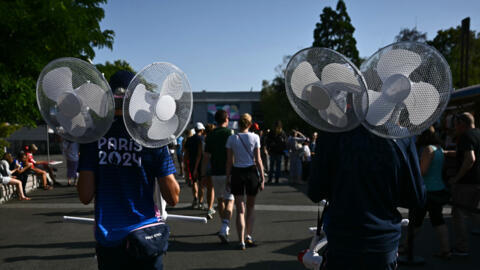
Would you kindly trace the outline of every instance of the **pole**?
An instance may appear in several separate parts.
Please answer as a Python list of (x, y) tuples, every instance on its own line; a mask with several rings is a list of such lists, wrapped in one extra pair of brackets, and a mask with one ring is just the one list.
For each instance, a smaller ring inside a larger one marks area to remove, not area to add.
[(49, 138), (49, 128), (47, 124), (46, 127), (46, 133), (47, 139), (46, 137), (47, 141), (47, 162), (50, 163), (50, 153)]

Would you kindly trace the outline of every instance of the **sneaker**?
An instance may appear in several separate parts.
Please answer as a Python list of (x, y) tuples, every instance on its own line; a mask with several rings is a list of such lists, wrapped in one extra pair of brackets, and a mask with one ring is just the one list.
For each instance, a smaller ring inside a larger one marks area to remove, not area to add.
[(213, 219), (213, 217), (216, 212), (213, 208), (212, 209), (208, 209), (208, 211), (206, 217), (208, 219)]
[(455, 256), (468, 256), (469, 254), (469, 252), (467, 251), (463, 251), (456, 249), (452, 249), (452, 250), (451, 254)]
[(193, 198), (192, 204), (192, 208), (195, 209), (198, 204), (198, 200), (195, 198), (194, 200)]
[(246, 249), (245, 243), (239, 243), (239, 249), (245, 251), (243, 250), (247, 250)]
[(219, 232), (218, 235), (222, 243), (227, 244), (228, 242), (228, 237), (225, 232)]
[(245, 239), (246, 246), (251, 247), (256, 247), (257, 245), (256, 241), (254, 241), (254, 240), (251, 236), (247, 236), (246, 241)]
[(230, 229), (228, 225), (225, 230), (225, 233), (228, 237), (229, 235)]

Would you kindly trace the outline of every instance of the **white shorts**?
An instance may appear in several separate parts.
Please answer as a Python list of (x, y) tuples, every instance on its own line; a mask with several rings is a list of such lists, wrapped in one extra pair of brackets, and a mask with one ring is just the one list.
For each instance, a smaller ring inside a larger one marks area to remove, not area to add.
[(4, 176), (0, 176), (1, 178), (1, 183), (4, 184), (8, 184), (10, 182), (11, 178), (9, 177)]
[(225, 200), (234, 200), (234, 198), (233, 194), (232, 194), (226, 190), (226, 184), (227, 180), (225, 175), (219, 175), (215, 176), (212, 176), (212, 180), (214, 188), (215, 196), (218, 198), (222, 198)]

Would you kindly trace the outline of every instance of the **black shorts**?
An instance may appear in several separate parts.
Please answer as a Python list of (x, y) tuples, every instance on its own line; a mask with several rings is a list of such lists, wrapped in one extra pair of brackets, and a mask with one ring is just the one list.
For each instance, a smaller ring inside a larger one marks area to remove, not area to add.
[(259, 190), (260, 184), (259, 180), (257, 175), (256, 166), (252, 166), (244, 168), (233, 167), (231, 175), (231, 193), (234, 195), (244, 195), (245, 193), (249, 196), (256, 196)]

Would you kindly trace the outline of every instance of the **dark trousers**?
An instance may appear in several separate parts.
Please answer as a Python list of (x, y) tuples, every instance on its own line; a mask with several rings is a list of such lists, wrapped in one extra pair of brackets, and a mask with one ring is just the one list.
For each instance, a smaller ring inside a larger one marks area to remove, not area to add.
[(282, 155), (272, 154), (270, 156), (270, 162), (269, 181), (273, 180), (272, 179), (274, 174), (275, 174), (275, 178), (277, 182), (278, 181), (281, 171), (281, 167), (280, 169), (281, 163)]
[(127, 253), (124, 245), (117, 246), (113, 247), (103, 247), (97, 243), (96, 249), (96, 253), (98, 265), (98, 269), (103, 270), (115, 269), (116, 270), (123, 269), (128, 270), (126, 269), (162, 270), (163, 266), (162, 255), (146, 260), (139, 260), (131, 256)]
[(326, 256), (326, 269), (329, 270), (393, 270), (397, 269), (397, 249), (390, 252), (384, 252), (386, 253), (378, 252), (363, 252), (359, 251), (357, 252), (339, 251), (328, 249)]

